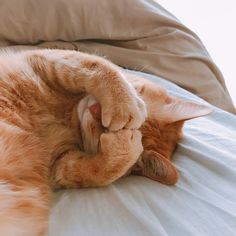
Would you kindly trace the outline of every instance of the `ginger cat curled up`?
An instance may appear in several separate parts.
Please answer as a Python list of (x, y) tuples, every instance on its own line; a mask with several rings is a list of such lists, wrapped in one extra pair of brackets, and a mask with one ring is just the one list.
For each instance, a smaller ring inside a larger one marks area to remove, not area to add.
[(134, 78), (124, 73), (117, 67), (103, 58), (73, 51), (55, 50), (36, 50), (0, 56), (0, 145), (1, 149), (0, 166), (0, 231), (3, 236), (39, 236), (46, 235), (52, 189), (61, 188), (75, 188), (107, 185), (130, 172), (143, 175), (168, 184), (174, 183), (177, 179), (177, 172), (168, 159), (175, 147), (184, 120), (206, 114), (211, 111), (204, 106), (182, 101), (169, 97), (162, 88), (154, 87), (144, 80)]
[[(73, 51), (53, 50), (36, 50), (0, 56), (0, 146), (1, 150), (0, 163), (0, 234), (6, 236), (39, 236), (46, 235), (51, 194), (51, 190), (56, 186), (65, 187), (64, 183), (78, 187), (101, 186), (111, 183), (126, 173), (131, 166), (135, 164), (143, 150), (141, 140), (141, 134), (139, 129), (146, 117), (146, 106), (119, 68), (102, 58)], [(78, 130), (74, 130), (71, 124), (73, 109), (86, 92), (96, 97), (102, 107), (101, 122), (109, 131), (101, 135), (100, 139), (101, 149), (97, 154), (87, 154), (82, 151), (80, 141), (77, 134)]]

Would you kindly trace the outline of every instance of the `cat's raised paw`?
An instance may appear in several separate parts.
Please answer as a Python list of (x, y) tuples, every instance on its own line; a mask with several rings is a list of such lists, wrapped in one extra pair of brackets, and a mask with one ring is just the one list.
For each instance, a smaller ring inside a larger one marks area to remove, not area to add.
[(123, 128), (133, 129), (137, 129), (141, 127), (141, 126), (145, 120), (147, 115), (146, 106), (143, 100), (134, 93), (129, 96), (124, 97), (124, 99), (110, 99), (108, 102), (108, 98), (104, 104), (102, 104), (102, 123), (104, 127), (106, 127), (111, 131), (115, 131), (119, 130)]

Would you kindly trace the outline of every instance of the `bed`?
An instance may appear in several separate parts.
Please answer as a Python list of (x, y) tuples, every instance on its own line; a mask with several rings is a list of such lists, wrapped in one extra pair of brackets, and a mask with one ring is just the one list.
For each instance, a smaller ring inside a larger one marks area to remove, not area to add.
[(10, 0), (0, 2), (0, 45), (3, 50), (25, 50), (37, 48), (61, 48), (84, 51), (105, 56), (117, 64), (152, 81), (162, 84), (172, 95), (206, 104), (213, 107), (214, 111), (211, 115), (186, 122), (184, 130), (184, 138), (179, 145), (174, 155), (173, 160), (180, 174), (180, 178), (176, 186), (166, 186), (143, 177), (133, 176), (121, 179), (109, 187), (61, 191), (56, 194), (50, 218), (49, 236), (90, 236), (94, 235), (103, 236), (109, 235), (162, 236), (231, 236), (236, 234), (236, 123), (235, 108), (226, 89), (223, 77), (198, 37), (176, 19), (173, 15), (152, 0), (125, 0), (115, 1), (103, 0), (97, 1), (87, 0), (54, 0), (48, 1), (18, 0)]
[[(108, 187), (97, 189), (87, 189), (58, 192), (52, 212), (50, 227), (50, 236), (104, 235), (167, 236), (206, 236), (235, 236), (236, 227), (236, 116), (214, 107), (214, 113), (210, 116), (186, 122), (184, 130), (184, 138), (178, 147), (174, 155), (173, 160), (180, 174), (180, 178), (176, 186), (166, 186), (142, 177), (133, 176), (122, 179)], [(186, 99), (202, 102), (198, 97), (180, 88), (157, 77), (141, 73), (143, 77), (162, 84), (174, 95)]]

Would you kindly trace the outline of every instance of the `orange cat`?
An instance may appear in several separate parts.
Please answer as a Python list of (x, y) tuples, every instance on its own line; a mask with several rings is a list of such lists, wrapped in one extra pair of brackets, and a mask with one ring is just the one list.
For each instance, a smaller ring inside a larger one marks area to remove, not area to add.
[(140, 174), (167, 184), (174, 184), (177, 179), (177, 172), (169, 160), (179, 138), (184, 120), (210, 113), (210, 108), (189, 102), (185, 102), (168, 96), (165, 90), (144, 80), (122, 73), (118, 67), (101, 58), (73, 51), (53, 50), (38, 50), (0, 56), (0, 145), (1, 149), (0, 166), (0, 231), (3, 236), (37, 236), (46, 234), (51, 194), (51, 189), (62, 188), (100, 186), (106, 185), (129, 173)]
[[(190, 119), (208, 114), (212, 111), (210, 108), (196, 103), (175, 98), (168, 95), (165, 89), (158, 85), (132, 75), (125, 75), (136, 89), (138, 93), (146, 103), (148, 112), (148, 117), (140, 129), (142, 134), (142, 142), (144, 150), (137, 163), (130, 169), (128, 173), (145, 176), (165, 184), (175, 184), (178, 178), (178, 175), (175, 167), (170, 161), (171, 157), (182, 134), (182, 128), (185, 120)], [(100, 147), (99, 136), (106, 131), (101, 124), (101, 108), (99, 104), (93, 96), (88, 95), (78, 103), (77, 113), (79, 118), (77, 122), (79, 130), (83, 144), (82, 148), (85, 152), (94, 154), (98, 152)]]
[[(145, 120), (146, 116), (145, 104), (128, 81), (123, 73), (114, 65), (102, 58), (72, 51), (54, 50), (38, 50), (0, 56), (0, 146), (1, 150), (0, 165), (0, 234), (6, 236), (41, 236), (46, 234), (47, 228), (51, 193), (50, 189), (58, 187), (78, 187), (99, 186), (109, 184), (125, 174), (136, 162), (143, 150), (139, 128)], [(77, 105), (79, 100), (83, 98), (85, 93), (93, 94), (102, 106), (101, 123), (109, 131), (100, 135), (99, 153), (95, 154), (90, 154), (83, 152), (82, 140), (78, 135), (78, 130), (73, 127), (77, 120)]]

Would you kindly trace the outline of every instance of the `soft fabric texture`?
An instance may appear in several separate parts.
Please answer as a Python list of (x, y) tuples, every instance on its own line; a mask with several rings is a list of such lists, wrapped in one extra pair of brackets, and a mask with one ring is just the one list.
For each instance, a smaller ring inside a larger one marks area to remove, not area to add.
[[(211, 115), (186, 122), (184, 130), (184, 139), (179, 145), (173, 159), (180, 174), (180, 178), (175, 187), (168, 187), (146, 178), (133, 176), (120, 180), (116, 183), (106, 188), (101, 188), (65, 191), (59, 192), (55, 200), (50, 223), (50, 236), (72, 236), (83, 235), (90, 236), (94, 235), (103, 236), (133, 235), (142, 236), (185, 236), (189, 235), (194, 236), (223, 236), (234, 235), (236, 230), (236, 155), (236, 117), (215, 107), (215, 112)], [(146, 78), (164, 85), (172, 95), (198, 102), (204, 103), (201, 99), (182, 89), (157, 77), (140, 73)]]
[(225, 110), (235, 113), (235, 109), (225, 86), (224, 80), (220, 72), (215, 65), (198, 37), (183, 25), (172, 15), (155, 2), (151, 0), (122, 0), (118, 1), (102, 0), (98, 1), (88, 0), (53, 0), (49, 1), (45, 0), (40, 1), (28, 0), (6, 0), (0, 2), (0, 46), (9, 46), (19, 44), (24, 44), (37, 45), (41, 47), (53, 47), (77, 49), (103, 55), (110, 59), (115, 63), (128, 68), (148, 72), (162, 77), (175, 83), (196, 94), (211, 103)]

